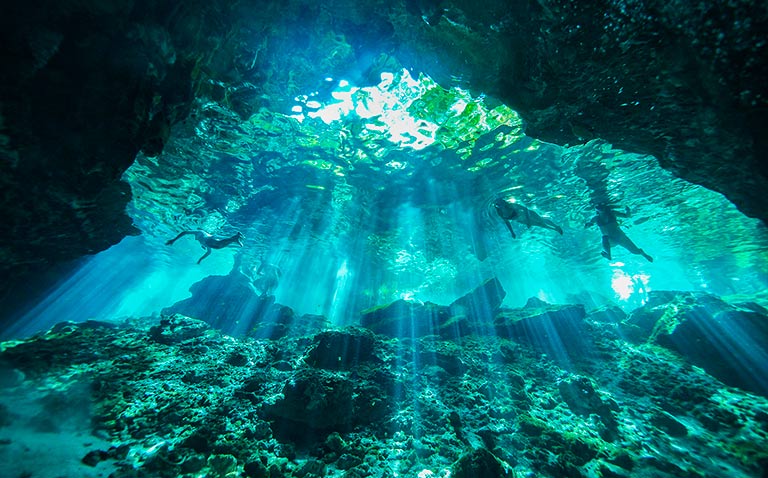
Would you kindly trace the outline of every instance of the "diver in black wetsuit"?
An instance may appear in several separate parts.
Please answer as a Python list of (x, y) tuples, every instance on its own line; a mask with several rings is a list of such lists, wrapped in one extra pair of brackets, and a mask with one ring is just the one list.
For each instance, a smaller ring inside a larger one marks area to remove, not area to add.
[(602, 244), (603, 250), (601, 254), (608, 259), (612, 261), (611, 249), (612, 245), (620, 245), (633, 254), (641, 255), (650, 262), (653, 262), (653, 258), (632, 242), (628, 237), (620, 228), (618, 222), (618, 217), (629, 217), (629, 208), (626, 208), (625, 212), (618, 212), (614, 210), (612, 206), (601, 204), (596, 206), (596, 215), (584, 225), (587, 227), (597, 224), (602, 234)]
[(563, 235), (563, 230), (552, 221), (521, 205), (502, 198), (497, 198), (494, 202), (494, 207), (498, 215), (503, 219), (506, 226), (515, 239), (516, 235), (511, 225), (510, 220), (515, 220), (530, 227), (535, 226), (541, 227), (557, 231), (559, 234)]
[(171, 245), (180, 238), (185, 235), (194, 235), (194, 237), (206, 251), (204, 255), (196, 262), (198, 264), (209, 255), (213, 249), (221, 249), (233, 243), (237, 243), (242, 248), (245, 237), (239, 231), (232, 236), (227, 238), (217, 239), (204, 231), (198, 230), (188, 230), (182, 232), (173, 239), (166, 242), (166, 245)]

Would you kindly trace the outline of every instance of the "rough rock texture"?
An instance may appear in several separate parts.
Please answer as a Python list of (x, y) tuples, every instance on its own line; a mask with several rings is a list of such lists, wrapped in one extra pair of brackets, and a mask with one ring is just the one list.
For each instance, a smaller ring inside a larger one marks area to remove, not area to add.
[(151, 328), (150, 333), (151, 339), (159, 343), (167, 345), (177, 344), (203, 335), (211, 329), (205, 322), (187, 317), (180, 314), (174, 314), (173, 316), (161, 319), (160, 324)]
[(347, 370), (356, 368), (363, 362), (381, 363), (382, 359), (377, 355), (379, 342), (376, 337), (371, 331), (361, 328), (352, 327), (339, 331), (327, 331), (319, 333), (314, 337), (313, 346), (308, 353), (305, 360), (307, 364), (313, 367), (335, 370)]
[(499, 459), (494, 456), (491, 452), (484, 448), (480, 448), (463, 456), (453, 465), (452, 472), (452, 476), (459, 478), (500, 478), (509, 476), (514, 477), (514, 472), (510, 475), (506, 471)]
[(528, 124), (527, 133), (558, 144), (581, 142), (598, 136), (623, 149), (656, 155), (663, 167), (686, 179), (723, 193), (748, 215), (768, 220), (768, 174), (764, 158), (768, 143), (764, 134), (768, 120), (768, 85), (760, 79), (768, 74), (768, 45), (763, 38), (768, 28), (768, 11), (758, 2), (746, 1), (614, 1), (591, 3), (554, 0), (521, 2), (506, 10), (506, 2), (491, 2), (490, 9), (504, 9), (499, 26), (509, 45), (501, 62), (502, 74), (498, 75), (499, 96), (520, 112)]
[(568, 406), (575, 414), (587, 416), (594, 414), (598, 416), (604, 428), (601, 428), (600, 433), (603, 438), (608, 441), (614, 440), (618, 435), (618, 425), (611, 409), (618, 410), (618, 407), (614, 401), (603, 399), (595, 389), (591, 381), (585, 377), (574, 377), (561, 382), (558, 387), (561, 395)]
[[(0, 474), (13, 477), (28, 469), (31, 475), (59, 476), (67, 466), (67, 476), (95, 476), (108, 468), (113, 478), (198, 476), (266, 478), (332, 476), (384, 478), (394, 476), (495, 476), (587, 477), (599, 469), (602, 476), (706, 477), (711, 476), (759, 476), (768, 463), (768, 400), (736, 390), (724, 390), (720, 382), (659, 346), (627, 344), (613, 328), (598, 329), (600, 353), (574, 375), (526, 344), (491, 335), (459, 337), (455, 341), (433, 336), (414, 339), (389, 339), (355, 327), (302, 336), (290, 334), (278, 339), (232, 338), (199, 321), (177, 316), (167, 319), (138, 319), (121, 324), (65, 323), (29, 340), (0, 343)], [(49, 469), (43, 463), (53, 445), (77, 436), (88, 438)], [(345, 344), (360, 351), (359, 359), (344, 351)]]
[(760, 2), (741, 0), (572, 2), (565, 0), (491, 0), (480, 4), (460, 0), (388, 2), (225, 1), (157, 2), (133, 0), (105, 3), (70, 0), (7, 4), (0, 19), (0, 49), (4, 63), (0, 79), (0, 210), (6, 230), (0, 245), (3, 278), (102, 250), (135, 231), (123, 210), (130, 194), (119, 178), (140, 150), (150, 157), (160, 153), (172, 129), (194, 111), (196, 98), (220, 103), (246, 118), (264, 107), (287, 112), (294, 96), (316, 89), (319, 76), (349, 77), (359, 83), (374, 82), (380, 71), (405, 67), (426, 72), (446, 86), (458, 77), (469, 88), (508, 103), (524, 117), (529, 135), (565, 145), (600, 137), (625, 150), (656, 155), (663, 167), (686, 179), (722, 192), (749, 215), (768, 220), (768, 174), (766, 170), (768, 77), (768, 12)]
[(623, 330), (627, 336), (637, 341), (646, 341), (659, 344), (682, 355), (689, 362), (702, 368), (725, 383), (768, 396), (768, 315), (750, 308), (732, 306), (711, 294), (690, 292), (656, 291), (650, 293), (648, 303), (630, 314), (624, 324)]
[(485, 281), (479, 286), (450, 304), (451, 313), (455, 315), (467, 315), (472, 316), (478, 319), (491, 319), (497, 310), (499, 309), (506, 294), (506, 293), (497, 277)]

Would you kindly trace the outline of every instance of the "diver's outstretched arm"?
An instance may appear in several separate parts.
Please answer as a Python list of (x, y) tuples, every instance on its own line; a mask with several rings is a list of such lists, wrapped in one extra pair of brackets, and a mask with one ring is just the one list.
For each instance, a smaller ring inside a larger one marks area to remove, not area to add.
[(196, 231), (186, 230), (177, 235), (176, 237), (166, 242), (166, 245), (171, 245), (177, 240), (183, 236), (189, 234), (194, 234), (195, 232)]
[(513, 238), (516, 238), (516, 235), (509, 221), (510, 220), (504, 220), (504, 222), (506, 226), (510, 232)]
[(200, 264), (203, 259), (204, 259), (211, 254), (212, 249), (210, 247), (206, 247), (206, 251), (204, 255), (197, 261), (197, 264)]

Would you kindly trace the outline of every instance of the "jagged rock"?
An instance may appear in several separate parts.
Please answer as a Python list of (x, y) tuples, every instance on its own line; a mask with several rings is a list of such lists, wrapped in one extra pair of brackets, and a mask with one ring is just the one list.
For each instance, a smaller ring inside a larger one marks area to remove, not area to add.
[(290, 334), (299, 335), (309, 335), (322, 329), (327, 321), (325, 317), (317, 315), (303, 315), (299, 321), (290, 307), (275, 303), (275, 296), (258, 296), (251, 287), (249, 278), (236, 271), (224, 276), (214, 275), (206, 277), (190, 287), (191, 297), (180, 301), (162, 310), (164, 316), (177, 313), (205, 321), (213, 327), (229, 335), (276, 339)]
[(319, 478), (325, 476), (326, 465), (320, 460), (310, 459), (303, 463), (294, 473), (297, 478)]
[(244, 465), (244, 473), (246, 477), (251, 478), (269, 478), (270, 476), (269, 470), (267, 468), (260, 460), (255, 460), (250, 462), (249, 462)]
[(430, 302), (422, 303), (400, 300), (387, 305), (362, 311), (361, 325), (381, 334), (393, 337), (408, 337), (415, 338), (432, 335), (438, 335), (447, 339), (459, 337), (474, 333), (484, 333), (483, 324), (488, 322), (499, 308), (506, 293), (496, 277), (486, 281), (448, 306), (438, 305)]
[(573, 413), (584, 416), (595, 414), (599, 417), (605, 428), (600, 431), (602, 437), (608, 441), (612, 441), (617, 438), (618, 430), (618, 424), (613, 413), (613, 409), (618, 409), (617, 405), (613, 402), (605, 401), (595, 389), (591, 381), (585, 377), (575, 377), (560, 382), (558, 386), (561, 396)]
[(176, 344), (205, 335), (210, 329), (209, 325), (203, 321), (187, 317), (180, 314), (174, 314), (173, 316), (161, 319), (160, 324), (150, 329), (150, 337), (156, 342), (168, 345)]
[(588, 319), (596, 322), (611, 323), (615, 324), (623, 321), (626, 319), (627, 315), (622, 309), (616, 306), (608, 305), (610, 306), (604, 306), (592, 311), (588, 315)]
[(590, 346), (590, 337), (584, 321), (586, 314), (583, 305), (557, 305), (549, 304), (537, 298), (531, 297), (523, 308), (513, 309), (501, 309), (494, 319), (494, 324), (496, 332), (499, 336), (511, 338), (517, 341), (527, 343), (542, 350), (557, 360), (564, 363), (569, 362), (569, 355), (577, 355), (583, 353)]
[(648, 303), (632, 312), (623, 324), (623, 330), (626, 336), (636, 341), (653, 342), (675, 351), (691, 363), (700, 367), (724, 383), (768, 396), (768, 323), (768, 316), (749, 308), (735, 307), (710, 294), (697, 292), (658, 291), (650, 293)]
[(497, 277), (483, 281), (482, 284), (463, 296), (451, 303), (449, 307), (452, 315), (468, 315), (478, 320), (486, 319), (490, 321), (501, 305), (506, 293)]
[(313, 367), (335, 370), (348, 370), (356, 368), (360, 363), (369, 362), (376, 363), (382, 360), (375, 355), (377, 338), (370, 330), (357, 327), (349, 327), (338, 331), (327, 331), (316, 335), (313, 340), (313, 345), (310, 349), (305, 360), (307, 364)]
[(315, 430), (331, 430), (341, 432), (349, 430), (356, 424), (363, 423), (369, 425), (384, 419), (394, 406), (389, 397), (393, 386), (390, 375), (378, 370), (352, 378), (346, 373), (306, 367), (296, 370), (282, 388), (282, 396), (266, 408), (266, 412), (274, 422), (275, 433), (294, 436), (306, 427)]
[(237, 461), (234, 456), (227, 454), (215, 454), (209, 456), (207, 460), (207, 465), (213, 474), (215, 476), (223, 478), (233, 472), (237, 467)]
[(361, 313), (361, 325), (370, 329), (374, 332), (392, 337), (420, 337), (428, 335), (438, 335), (441, 324), (450, 317), (449, 308), (428, 302), (423, 304), (404, 300), (399, 300), (385, 306), (369, 309)]
[(654, 414), (650, 421), (654, 425), (661, 429), (671, 436), (676, 437), (683, 437), (688, 435), (687, 427), (676, 418), (667, 412), (661, 411), (658, 413)]
[[(99, 453), (87, 459), (94, 464), (106, 449), (110, 460), (131, 465), (115, 476), (167, 476), (239, 474), (251, 478), (274, 478), (322, 473), (350, 477), (389, 475), (396, 459), (402, 475), (415, 476), (423, 470), (441, 470), (461, 456), (452, 470), (454, 476), (504, 476), (489, 453), (524, 475), (581, 477), (598, 470), (606, 476), (720, 476), (725, 468), (738, 476), (760, 476), (768, 455), (764, 430), (768, 421), (765, 400), (739, 390), (718, 394), (720, 384), (697, 367), (690, 367), (660, 347), (626, 347), (617, 339), (611, 356), (598, 356), (583, 368), (594, 378), (564, 377), (562, 369), (528, 352), (512, 363), (489, 359), (497, 348), (512, 341), (492, 336), (453, 342), (433, 337), (416, 340), (380, 340), (388, 358), (384, 363), (363, 362), (353, 370), (335, 371), (310, 367), (303, 362), (313, 344), (310, 339), (290, 336), (277, 340), (226, 337), (216, 331), (171, 347), (147, 339), (150, 325), (148, 320), (135, 320), (110, 328), (69, 326), (27, 340), (0, 343), (0, 368), (18, 369), (22, 378), (4, 382), (0, 404), (0, 445), (14, 451), (36, 427), (58, 425), (66, 433), (71, 416), (79, 415), (85, 436), (96, 427), (109, 443), (94, 443), (76, 454), (77, 461), (91, 449)], [(459, 358), (469, 366), (469, 374), (437, 381), (415, 365), (431, 352)], [(620, 440), (608, 445), (594, 431), (604, 434), (605, 408), (615, 415)], [(685, 440), (686, 461), (665, 435), (682, 436), (682, 430), (670, 417), (685, 425), (689, 435), (707, 440)], [(23, 465), (41, 470), (40, 460), (21, 456)], [(629, 406), (618, 408), (608, 396), (618, 396)], [(276, 366), (287, 361), (296, 365), (286, 371)], [(484, 448), (488, 452), (466, 453), (475, 448)], [(311, 423), (319, 415), (322, 429)], [(649, 446), (656, 450), (652, 457), (646, 452)], [(637, 389), (625, 384), (635, 380)]]
[(414, 364), (417, 369), (424, 368), (430, 366), (436, 366), (441, 368), (450, 376), (459, 376), (464, 374), (468, 368), (461, 356), (462, 351), (461, 347), (451, 342), (430, 340), (429, 338), (425, 338), (417, 342), (414, 346), (418, 352), (415, 355), (417, 359)]
[(458, 478), (488, 478), (515, 477), (514, 472), (508, 473), (506, 468), (498, 458), (485, 448), (478, 448), (460, 457), (452, 466), (452, 476)]
[(282, 398), (278, 399), (275, 403), (267, 408), (267, 412), (270, 416), (301, 424), (318, 429), (332, 428), (341, 431), (349, 429), (353, 422), (353, 401), (354, 385), (353, 381), (340, 374), (316, 369), (301, 369), (295, 373), (289, 381), (285, 383), (282, 389)]

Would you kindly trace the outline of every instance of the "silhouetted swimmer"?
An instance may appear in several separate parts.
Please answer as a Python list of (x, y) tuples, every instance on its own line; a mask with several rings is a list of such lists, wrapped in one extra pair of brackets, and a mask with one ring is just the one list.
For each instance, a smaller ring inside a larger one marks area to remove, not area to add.
[(602, 234), (602, 246), (603, 250), (600, 254), (612, 261), (611, 248), (614, 245), (620, 245), (633, 254), (641, 255), (650, 262), (653, 262), (653, 258), (646, 253), (631, 241), (625, 233), (620, 229), (617, 217), (630, 217), (629, 208), (627, 207), (624, 212), (617, 212), (611, 206), (605, 205), (598, 205), (596, 208), (596, 214), (591, 220), (586, 223), (585, 228), (597, 224)]
[(564, 231), (548, 218), (541, 217), (538, 213), (516, 203), (498, 197), (494, 202), (494, 207), (498, 215), (503, 219), (506, 226), (514, 239), (516, 235), (511, 225), (510, 220), (514, 220), (530, 227), (537, 226), (556, 231), (562, 235)]
[(197, 262), (198, 264), (209, 255), (211, 254), (212, 249), (221, 249), (235, 243), (242, 247), (244, 238), (243, 234), (239, 231), (232, 236), (227, 238), (218, 239), (204, 231), (198, 230), (188, 230), (182, 232), (173, 239), (166, 242), (166, 245), (171, 245), (177, 240), (183, 236), (192, 234), (206, 252)]
[(267, 263), (263, 259), (256, 273), (258, 277), (254, 278), (252, 282), (255, 289), (261, 292), (260, 296), (265, 297), (271, 293), (278, 285), (281, 276), (281, 272), (279, 267), (275, 265)]

